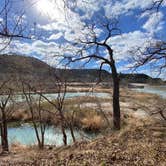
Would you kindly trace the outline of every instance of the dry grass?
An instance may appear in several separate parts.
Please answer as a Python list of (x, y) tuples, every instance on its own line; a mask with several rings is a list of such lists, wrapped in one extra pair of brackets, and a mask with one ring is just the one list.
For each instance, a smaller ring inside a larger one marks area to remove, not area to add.
[(11, 119), (14, 120), (20, 120), (27, 121), (31, 119), (30, 112), (28, 110), (24, 109), (19, 109), (15, 111), (12, 115)]
[[(51, 150), (45, 149), (44, 151), (40, 151), (36, 149), (25, 149), (22, 151), (17, 152), (17, 155), (11, 155), (10, 159), (10, 163), (14, 163), (15, 159), (19, 160), (14, 165), (21, 165), (28, 159), (27, 163), (34, 165), (67, 165), (71, 166), (76, 165), (80, 166), (84, 165), (93, 166), (99, 165), (100, 166), (119, 165), (136, 166), (151, 165), (164, 166), (166, 162), (166, 148), (165, 144), (166, 138), (166, 126), (161, 122), (157, 122), (152, 119), (143, 119), (145, 120), (133, 119), (128, 118), (128, 125), (120, 131), (113, 132), (109, 132), (109, 135), (104, 136), (95, 139), (91, 141), (87, 141), (77, 142), (75, 144), (65, 147), (56, 148)], [(5, 159), (3, 156), (2, 161)]]
[(104, 126), (104, 121), (102, 117), (98, 115), (93, 115), (95, 116), (89, 116), (85, 118), (84, 118), (81, 120), (82, 126), (83, 129), (87, 131), (97, 131), (101, 130), (101, 127), (102, 129), (105, 125)]
[(88, 131), (96, 132), (101, 130), (105, 128), (106, 127), (106, 123), (102, 113), (95, 110), (96, 109), (88, 108), (82, 108), (74, 106), (70, 106), (70, 110), (72, 110), (73, 111), (69, 111), (65, 112), (65, 116), (68, 122), (70, 121), (72, 124), (78, 128)]
[(103, 102), (110, 102), (111, 100), (111, 98), (104, 98), (89, 96), (82, 96), (78, 97), (75, 97), (70, 99), (66, 99), (65, 101), (65, 105), (72, 105), (77, 104), (78, 105), (84, 103), (97, 103), (98, 101)]
[[(66, 99), (64, 105), (64, 113), (67, 121), (72, 121), (73, 125), (79, 128), (82, 128), (92, 130), (92, 129), (97, 130), (103, 129), (106, 125), (105, 124), (105, 119), (103, 115), (99, 110), (100, 110), (100, 103), (112, 103), (112, 98), (102, 98), (87, 96), (80, 96), (82, 97), (77, 97), (70, 99)], [(156, 102), (162, 100), (162, 99), (155, 95), (148, 94), (135, 92), (127, 89), (121, 89), (121, 95), (120, 99), (121, 103), (121, 107), (122, 115), (124, 114), (122, 113), (128, 114), (132, 114), (132, 111), (135, 112), (138, 110), (141, 110), (149, 112), (156, 109), (160, 102)], [(44, 116), (46, 121), (58, 125), (59, 121), (58, 119), (59, 117), (52, 114), (56, 112), (58, 110), (55, 110), (54, 106), (53, 106), (47, 102), (43, 102), (42, 105), (44, 109), (50, 111), (48, 112), (46, 111)], [(23, 120), (25, 121), (32, 120), (27, 108), (24, 105), (23, 108), (20, 108), (14, 113), (12, 118), (15, 120)], [(105, 111), (110, 111), (108, 115), (111, 115), (112, 110), (110, 106), (105, 105), (102, 109)], [(110, 123), (112, 118), (111, 116), (110, 116), (109, 117)], [(98, 105), (96, 106), (92, 105), (94, 104)], [(88, 104), (90, 105), (85, 105)]]
[[(17, 155), (11, 155), (9, 158), (11, 164), (17, 158), (20, 164), (15, 163), (12, 165), (21, 165), (24, 161), (26, 156), (29, 160), (27, 165), (31, 163), (34, 165), (39, 165), (51, 163), (53, 165), (86, 165), (93, 166), (100, 165), (98, 166), (115, 165), (127, 165), (131, 166), (138, 165), (153, 165), (164, 166), (166, 162), (166, 149), (165, 145), (166, 137), (166, 127), (164, 123), (159, 122), (155, 119), (149, 118), (140, 119), (132, 115), (127, 113), (126, 110), (129, 109), (134, 112), (141, 108), (149, 112), (152, 108), (157, 109), (156, 104), (161, 105), (159, 101), (166, 102), (155, 95), (141, 93), (137, 93), (133, 91), (121, 90), (121, 102), (123, 102), (122, 113), (122, 127), (121, 131), (114, 131), (109, 128), (108, 133), (109, 134), (91, 141), (89, 142), (85, 141), (76, 143), (72, 145), (65, 147), (58, 148), (51, 150), (46, 149), (43, 151), (39, 151), (33, 147), (29, 148), (23, 148), (19, 145), (13, 145), (13, 148)], [(80, 107), (81, 104), (90, 102), (94, 103), (100, 100), (100, 102), (111, 102), (111, 99), (100, 99), (96, 100), (92, 97), (78, 97), (80, 98), (68, 99), (65, 102), (65, 116), (68, 121), (73, 120), (74, 125), (87, 130), (91, 130), (95, 131), (102, 130), (106, 127), (105, 119), (101, 113), (93, 108), (84, 108)], [(55, 111), (53, 107), (47, 103), (43, 103), (43, 106), (51, 111)], [(19, 111), (17, 117), (21, 117), (20, 113)], [(1, 162), (3, 158), (0, 157)], [(109, 118), (111, 119), (111, 115)]]

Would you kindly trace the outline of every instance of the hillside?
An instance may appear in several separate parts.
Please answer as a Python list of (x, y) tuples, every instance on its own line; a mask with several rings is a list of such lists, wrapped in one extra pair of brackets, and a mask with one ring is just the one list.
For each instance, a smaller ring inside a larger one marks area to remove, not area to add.
[(68, 70), (62, 69), (56, 69), (56, 73), (60, 76), (62, 77), (69, 82), (95, 82), (99, 81), (99, 76), (102, 81), (106, 81), (106, 82), (111, 80), (111, 74), (104, 70), (101, 71), (97, 69), (66, 69)]
[(20, 56), (14, 55), (0, 55), (0, 75), (1, 81), (4, 77), (6, 79), (12, 75), (15, 76), (22, 76), (28, 79), (40, 80), (46, 78), (53, 69), (54, 71), (54, 69), (50, 67), (50, 66), (43, 62), (35, 58), (31, 57)]
[[(40, 80), (44, 81), (48, 80), (54, 76), (54, 72), (59, 76), (70, 82), (94, 82), (98, 80), (99, 72), (99, 70), (93, 69), (76, 69), (68, 70), (60, 69), (56, 69), (41, 61), (35, 58), (15, 55), (0, 55), (0, 80), (2, 80), (6, 79), (12, 75), (17, 76), (21, 76), (27, 79), (36, 80)], [(101, 75), (103, 79), (103, 81), (108, 81), (110, 78), (110, 74), (103, 70)]]
[[(15, 55), (0, 55), (0, 79), (1, 81), (5, 79), (7, 79), (11, 77), (11, 75), (15, 77), (22, 77), (28, 80), (30, 80), (34, 82), (39, 82), (50, 84), (53, 77), (54, 77), (54, 73), (68, 82), (97, 82), (99, 79), (100, 71), (97, 69), (56, 69), (52, 67), (38, 59), (32, 57), (28, 57)], [(121, 81), (126, 83), (127, 82), (137, 82), (142, 83), (155, 82), (159, 82), (162, 80), (158, 79), (153, 79), (150, 77), (144, 74), (120, 74)], [(111, 80), (111, 75), (108, 71), (102, 70), (101, 75), (101, 80), (105, 82), (107, 82)]]

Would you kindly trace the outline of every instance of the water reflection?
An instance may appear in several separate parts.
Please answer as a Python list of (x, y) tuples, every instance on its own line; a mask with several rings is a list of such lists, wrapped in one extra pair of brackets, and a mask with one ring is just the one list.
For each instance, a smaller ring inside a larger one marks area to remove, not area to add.
[[(9, 143), (19, 143), (23, 145), (32, 145), (37, 144), (37, 141), (34, 129), (31, 125), (27, 123), (21, 126), (13, 127), (9, 127), (8, 129), (8, 133)], [(48, 126), (46, 129), (45, 134), (45, 144), (48, 145), (55, 145), (60, 146), (58, 145), (63, 145), (63, 140), (61, 132), (59, 128), (56, 128), (52, 126)], [(88, 138), (91, 139), (97, 136), (96, 135), (95, 133), (86, 133), (82, 131), (80, 131), (74, 130), (75, 137), (78, 139)], [(66, 128), (66, 132), (68, 140), (68, 144), (71, 144), (72, 142), (72, 138), (69, 130), (67, 129)]]

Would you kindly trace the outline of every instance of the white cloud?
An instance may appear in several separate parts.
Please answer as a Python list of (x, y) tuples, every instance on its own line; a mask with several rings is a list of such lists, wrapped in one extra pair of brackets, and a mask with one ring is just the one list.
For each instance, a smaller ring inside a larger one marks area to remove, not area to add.
[(140, 3), (140, 0), (123, 0), (121, 1), (116, 1), (112, 7), (108, 5), (109, 6), (105, 7), (106, 13), (109, 13), (106, 11), (110, 11), (112, 16), (116, 15), (116, 16), (124, 14), (128, 14), (128, 12), (132, 11), (130, 10), (139, 9), (143, 9), (147, 8), (151, 3), (152, 5), (153, 0), (142, 0)]
[(47, 31), (51, 31), (58, 30), (63, 31), (67, 29), (67, 25), (64, 23), (54, 22), (52, 22), (47, 24), (41, 25), (42, 24), (37, 24), (37, 28), (42, 29)]
[[(88, 39), (91, 38), (89, 29), (84, 27), (85, 25), (85, 19), (91, 19), (94, 13), (101, 14), (103, 8), (105, 11), (105, 15), (109, 17), (115, 16), (132, 14), (135, 16), (133, 11), (136, 9), (145, 9), (151, 4), (153, 0), (123, 0), (119, 1), (107, 0), (83, 0), (72, 1), (77, 3), (76, 5), (76, 9), (72, 8), (72, 10), (68, 9), (67, 11), (64, 11), (64, 1), (60, 0), (56, 0), (56, 4), (54, 0), (48, 0), (48, 4), (53, 4), (48, 6), (44, 10), (44, 3), (36, 8), (41, 12), (42, 16), (48, 17), (47, 23), (40, 22), (37, 27), (45, 31), (49, 31), (49, 34), (51, 34), (46, 41), (37, 40), (30, 43), (22, 43), (18, 41), (15, 42), (15, 48), (14, 47), (10, 50), (18, 51), (22, 53), (29, 54), (40, 55), (49, 64), (49, 60), (53, 65), (57, 63), (59, 59), (56, 55), (62, 54), (64, 51), (64, 47), (66, 50), (65, 54), (74, 54), (79, 49), (70, 45), (70, 42), (74, 42), (80, 39), (84, 40), (88, 35)], [(138, 47), (145, 45), (148, 41), (152, 39), (153, 34), (160, 31), (163, 26), (162, 20), (164, 16), (160, 11), (158, 14), (147, 15), (147, 13), (142, 14), (139, 18), (145, 18), (148, 20), (143, 25), (139, 25), (138, 29), (133, 30), (130, 32), (118, 36), (112, 37), (108, 42), (112, 47), (114, 51), (115, 60), (119, 61), (123, 60), (129, 57), (129, 50)], [(60, 45), (52, 41), (59, 39), (62, 35), (69, 43), (64, 43)], [(102, 33), (102, 30), (97, 27), (94, 30), (99, 37)], [(143, 27), (144, 32), (141, 31)], [(40, 3), (40, 0), (37, 1)]]
[(139, 47), (146, 46), (146, 44), (148, 44), (150, 40), (152, 40), (151, 36), (149, 34), (141, 32), (142, 31), (132, 31), (134, 32), (125, 33), (121, 35), (110, 38), (110, 41), (109, 39), (108, 43), (113, 46), (112, 47), (114, 51), (115, 59), (119, 61), (127, 58), (131, 56), (129, 53), (129, 51), (133, 50), (135, 47), (135, 49)]
[(0, 22), (3, 22), (3, 18), (0, 17)]
[(156, 13), (154, 13), (150, 15), (147, 21), (143, 26), (144, 29), (148, 32), (153, 35), (155, 33), (161, 30), (162, 30), (163, 26), (164, 21), (163, 23), (162, 21), (163, 17), (164, 17), (162, 13), (160, 12)]
[(60, 37), (64, 35), (60, 32), (56, 34), (52, 34), (49, 38), (48, 40), (56, 40), (60, 38)]
[(149, 5), (153, 3), (153, 0), (142, 0), (140, 3), (140, 0), (125, 0), (122, 2), (124, 2), (126, 9), (132, 9), (139, 8), (144, 9), (148, 7)]

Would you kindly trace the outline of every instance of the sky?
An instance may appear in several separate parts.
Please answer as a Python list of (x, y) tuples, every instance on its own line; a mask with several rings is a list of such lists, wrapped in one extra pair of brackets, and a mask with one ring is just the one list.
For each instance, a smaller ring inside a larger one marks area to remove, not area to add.
[[(89, 27), (93, 24), (94, 31), (97, 37), (98, 41), (102, 42), (108, 33), (106, 29), (102, 26), (106, 21), (113, 22), (118, 20), (117, 25), (116, 25), (120, 31), (116, 31), (109, 39), (107, 42), (110, 45), (114, 52), (114, 57), (118, 71), (118, 72), (125, 73), (133, 72), (144, 73), (154, 77), (159, 77), (166, 80), (166, 69), (163, 69), (159, 76), (158, 70), (152, 64), (141, 67), (134, 71), (130, 68), (134, 63), (132, 59), (134, 53), (137, 48), (143, 48), (151, 43), (158, 41), (166, 41), (166, 0), (163, 2), (161, 7), (158, 12), (147, 10), (151, 5), (153, 0), (76, 0), (69, 0), (64, 4), (64, 0), (10, 0), (11, 4), (9, 6), (8, 27), (11, 32), (22, 32), (26, 36), (30, 36), (32, 39), (13, 39), (9, 46), (4, 49), (1, 53), (14, 53), (22, 55), (31, 56), (38, 58), (53, 66), (63, 68), (65, 63), (61, 63), (62, 55), (71, 56), (75, 56), (81, 47), (80, 45), (75, 46), (74, 43), (85, 40), (92, 41), (92, 32), (90, 28), (87, 28), (87, 24)], [(99, 68), (102, 61), (92, 60), (83, 67), (84, 61), (74, 64), (70, 64), (69, 68), (78, 68), (82, 67), (91, 68)], [(92, 47), (87, 50), (89, 51), (84, 51), (82, 56), (89, 55), (95, 53), (96, 47)], [(106, 58), (108, 58), (108, 53), (100, 47), (97, 53)], [(2, 30), (4, 19), (3, 12), (0, 12), (0, 31)], [(0, 37), (1, 50), (8, 41), (8, 40)], [(0, 0), (0, 11), (2, 10), (5, 0)], [(109, 66), (104, 66), (104, 69), (110, 71)], [(19, 28), (15, 29), (14, 28), (17, 22)]]

